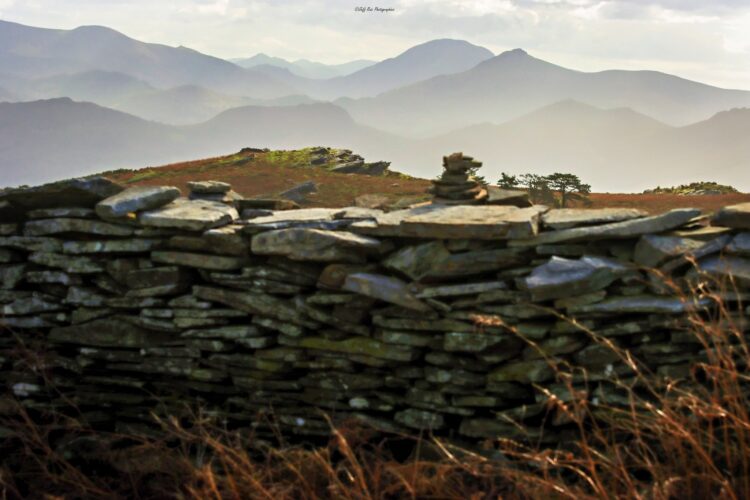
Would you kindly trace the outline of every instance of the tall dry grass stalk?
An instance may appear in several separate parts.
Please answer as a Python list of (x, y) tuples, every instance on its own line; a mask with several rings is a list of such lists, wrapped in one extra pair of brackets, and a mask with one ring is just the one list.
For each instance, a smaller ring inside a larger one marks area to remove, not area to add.
[(44, 422), (34, 421), (19, 404), (13, 416), (0, 423), (15, 434), (0, 443), (0, 498), (211, 498), (312, 499), (323, 498), (360, 499), (409, 498), (609, 498), (660, 499), (750, 498), (750, 416), (748, 412), (750, 351), (744, 335), (749, 318), (743, 313), (742, 296), (731, 280), (719, 283), (704, 275), (701, 284), (686, 288), (657, 273), (654, 278), (687, 303), (709, 298), (712, 308), (693, 307), (683, 320), (701, 345), (705, 359), (693, 365), (689, 377), (675, 381), (661, 377), (616, 344), (568, 318), (596, 342), (614, 351), (629, 371), (627, 376), (613, 382), (620, 395), (619, 404), (593, 401), (580, 386), (588, 379), (585, 370), (549, 359), (557, 370), (558, 381), (568, 385), (569, 395), (563, 398), (547, 391), (550, 412), (574, 425), (575, 438), (555, 449), (499, 438), (470, 449), (434, 436), (384, 436), (358, 424), (332, 425), (329, 442), (313, 446), (287, 443), (279, 432), (273, 444), (248, 433), (226, 430), (198, 412), (189, 420), (153, 418), (163, 427), (159, 438), (97, 432), (59, 415)]

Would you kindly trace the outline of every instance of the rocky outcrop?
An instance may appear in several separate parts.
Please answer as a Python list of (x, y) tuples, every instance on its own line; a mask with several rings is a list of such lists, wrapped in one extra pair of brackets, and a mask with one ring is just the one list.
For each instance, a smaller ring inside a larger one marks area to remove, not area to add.
[(280, 193), (278, 198), (289, 200), (293, 202), (298, 203), (305, 201), (305, 200), (309, 194), (317, 193), (317, 184), (313, 181), (306, 181)]
[[(411, 431), (422, 429), (472, 440), (501, 436), (530, 438), (555, 446), (571, 429), (570, 421), (547, 404), (550, 397), (564, 397), (568, 381), (590, 406), (627, 404), (614, 381), (628, 379), (633, 359), (664, 380), (687, 377), (693, 365), (706, 359), (702, 344), (690, 334), (687, 314), (713, 310), (713, 294), (683, 297), (681, 291), (700, 284), (703, 290), (732, 277), (721, 297), (746, 332), (750, 313), (740, 299), (750, 294), (750, 212), (743, 206), (725, 208), (708, 227), (697, 210), (683, 209), (649, 217), (635, 210), (550, 210), (544, 207), (433, 205), (389, 212), (366, 208), (280, 210), (280, 200), (244, 200), (230, 204), (217, 200), (174, 198), (174, 188), (126, 189), (102, 179), (1, 193), (0, 212), (0, 371), (7, 397), (15, 397), (31, 409), (76, 407), (76, 416), (105, 429), (138, 430), (153, 423), (152, 414), (178, 414), (195, 402), (233, 428), (250, 425), (258, 433), (274, 432), (256, 414), (272, 408), (281, 431), (292, 436), (326, 435), (331, 428), (319, 409), (337, 419), (356, 418), (382, 429)], [(191, 183), (191, 196), (228, 194), (228, 185)], [(575, 376), (566, 382), (558, 379), (557, 366), (576, 366)], [(37, 356), (19, 358), (18, 339)], [(628, 359), (607, 347), (610, 343), (623, 350)]]
[(367, 163), (363, 157), (347, 149), (337, 149), (325, 147), (315, 147), (310, 153), (310, 166), (325, 166), (333, 172), (348, 174), (354, 174), (374, 176), (381, 176), (386, 174), (390, 166), (390, 162), (382, 161)]

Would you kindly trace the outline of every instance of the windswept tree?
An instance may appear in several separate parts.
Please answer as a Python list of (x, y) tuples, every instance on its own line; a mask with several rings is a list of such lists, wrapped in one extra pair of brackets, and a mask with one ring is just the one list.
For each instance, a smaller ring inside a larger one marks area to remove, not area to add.
[(591, 186), (582, 182), (577, 175), (566, 173), (555, 173), (546, 176), (537, 174), (529, 173), (518, 176), (508, 174), (503, 172), (497, 186), (507, 189), (520, 188), (526, 189), (532, 202), (559, 207), (566, 207), (571, 202), (580, 202), (587, 206), (591, 204), (588, 196), (591, 191)]
[(513, 189), (519, 187), (519, 182), (517, 176), (508, 174), (502, 171), (501, 177), (498, 181), (498, 186), (505, 189)]
[(591, 185), (582, 183), (579, 177), (573, 174), (565, 173), (554, 173), (546, 177), (548, 184), (551, 189), (559, 194), (559, 206), (565, 208), (569, 201), (579, 201), (589, 206), (591, 203), (588, 197), (591, 191)]
[(546, 177), (538, 174), (524, 174), (519, 177), (519, 185), (527, 190), (529, 194), (529, 197), (533, 203), (552, 205), (556, 204), (554, 194)]

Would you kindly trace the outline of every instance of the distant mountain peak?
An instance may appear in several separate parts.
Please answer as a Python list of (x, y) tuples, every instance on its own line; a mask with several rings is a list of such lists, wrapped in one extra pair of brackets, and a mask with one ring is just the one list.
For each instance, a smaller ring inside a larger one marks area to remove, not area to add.
[(505, 51), (496, 56), (496, 59), (509, 60), (514, 60), (535, 59), (527, 53), (524, 49), (518, 48), (513, 49)]
[(99, 25), (83, 25), (70, 30), (71, 33), (82, 34), (89, 34), (98, 35), (113, 36), (125, 38), (130, 38), (120, 32), (108, 27)]
[(445, 38), (431, 40), (414, 46), (413, 46), (402, 53), (399, 57), (409, 55), (418, 55), (434, 53), (435, 51), (454, 50), (461, 50), (472, 49), (486, 52), (487, 59), (495, 55), (486, 48), (475, 45), (465, 40)]

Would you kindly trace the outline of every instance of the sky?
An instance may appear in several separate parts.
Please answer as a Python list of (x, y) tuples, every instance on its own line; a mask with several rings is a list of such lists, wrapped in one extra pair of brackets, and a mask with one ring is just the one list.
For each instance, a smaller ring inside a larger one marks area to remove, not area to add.
[(593, 71), (608, 69), (655, 69), (722, 87), (750, 89), (750, 0), (378, 0), (373, 3), (359, 0), (0, 0), (0, 19), (44, 27), (69, 29), (82, 25), (105, 25), (142, 41), (185, 46), (223, 58), (248, 57), (260, 52), (292, 60), (303, 58), (334, 64), (356, 59), (380, 60), (394, 56), (414, 45), (436, 38), (464, 39), (497, 52), (521, 47), (534, 56), (574, 69)]

